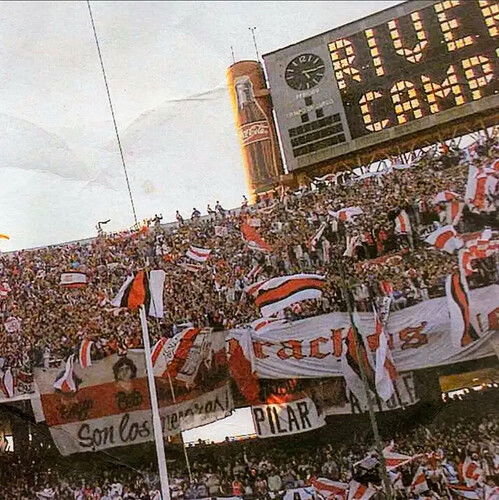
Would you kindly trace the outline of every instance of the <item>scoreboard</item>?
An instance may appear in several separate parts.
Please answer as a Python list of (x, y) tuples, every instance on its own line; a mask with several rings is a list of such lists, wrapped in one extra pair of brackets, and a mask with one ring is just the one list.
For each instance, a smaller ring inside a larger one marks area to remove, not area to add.
[[(263, 56), (288, 171), (300, 169), (362, 150), (371, 149), (404, 136), (498, 109), (499, 0), (412, 0)], [(331, 18), (337, 7), (331, 2)]]

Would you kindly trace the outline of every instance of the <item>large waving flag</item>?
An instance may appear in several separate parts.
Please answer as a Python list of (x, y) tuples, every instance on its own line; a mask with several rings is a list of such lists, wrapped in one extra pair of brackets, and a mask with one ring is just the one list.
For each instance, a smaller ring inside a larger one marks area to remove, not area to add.
[(345, 379), (346, 386), (363, 405), (367, 404), (365, 388), (362, 378), (361, 363), (366, 375), (368, 388), (374, 393), (376, 391), (375, 382), (375, 374), (363, 339), (361, 335), (355, 331), (351, 326), (344, 341), (344, 349), (342, 349), (341, 364), (343, 375)]
[(421, 494), (430, 489), (429, 488), (426, 477), (426, 473), (424, 468), (420, 466), (417, 470), (412, 481), (411, 486), (411, 491), (417, 495)]
[(391, 471), (396, 469), (401, 466), (409, 463), (416, 457), (390, 451), (389, 449), (385, 448), (383, 451), (383, 454), (385, 461), (387, 471)]
[(323, 222), (318, 229), (314, 234), (307, 242), (307, 247), (311, 250), (315, 249), (327, 226), (327, 222)]
[(474, 460), (473, 461), (468, 455), (463, 462), (462, 471), (463, 478), (465, 482), (468, 487), (474, 487), (478, 484), (482, 484), (485, 479), (485, 475), (483, 470), (478, 462)]
[(66, 288), (78, 288), (85, 287), (88, 283), (88, 277), (85, 273), (79, 272), (67, 272), (61, 273), (60, 280), (60, 285)]
[(145, 306), (147, 314), (154, 317), (163, 318), (164, 313), (163, 302), (163, 290), (166, 273), (162, 270), (158, 270), (146, 271), (142, 270), (137, 272), (132, 276), (128, 277), (111, 303), (114, 307), (125, 307), (131, 309), (135, 309), (142, 305)]
[(375, 309), (374, 311), (376, 343), (375, 383), (377, 392), (381, 399), (388, 401), (392, 396), (394, 392), (394, 387), (393, 383), (397, 376), (397, 372), (394, 363), (392, 354), (388, 343), (388, 339), (383, 327), (383, 325)]
[(54, 388), (64, 393), (72, 393), (77, 391), (77, 385), (75, 376), (74, 371), (74, 354), (69, 356), (66, 362), (64, 371), (58, 376), (53, 385)]
[(247, 244), (249, 248), (260, 251), (265, 252), (272, 252), (272, 247), (267, 243), (266, 243), (255, 227), (252, 226), (245, 222), (241, 223), (241, 230), (243, 237)]
[(444, 203), (450, 202), (454, 200), (459, 199), (459, 195), (456, 193), (449, 190), (439, 192), (437, 195), (434, 196), (433, 201), (432, 199), (433, 204)]
[(463, 246), (462, 240), (458, 238), (457, 233), (455, 229), (452, 225), (447, 225), (439, 228), (430, 234), (425, 240), (425, 242), (431, 245), (440, 250), (442, 250), (452, 254), (456, 250)]
[(469, 290), (464, 272), (456, 272), (447, 276), (446, 283), (446, 291), (447, 301), (450, 319), (450, 333), (452, 344), (457, 347), (465, 347), (474, 341), (479, 340), (478, 330), (473, 323), (470, 306), (470, 299)]
[(445, 220), (448, 225), (454, 226), (458, 224), (461, 218), (464, 207), (464, 203), (458, 200), (454, 200), (446, 204), (446, 213)]
[(398, 234), (405, 234), (412, 233), (412, 229), (409, 217), (405, 210), (401, 210), (401, 211), (397, 216), (395, 220), (395, 232)]
[(325, 285), (325, 277), (320, 275), (312, 274), (297, 274), (287, 276), (274, 278), (252, 285), (251, 293), (255, 296), (255, 303), (260, 309), (262, 316), (268, 317), (274, 315), (280, 311), (298, 302), (309, 299), (316, 299), (321, 297), (323, 289)]
[(210, 255), (211, 251), (211, 249), (207, 249), (191, 245), (187, 251), (186, 252), (186, 256), (191, 259), (195, 261), (203, 263), (207, 261)]

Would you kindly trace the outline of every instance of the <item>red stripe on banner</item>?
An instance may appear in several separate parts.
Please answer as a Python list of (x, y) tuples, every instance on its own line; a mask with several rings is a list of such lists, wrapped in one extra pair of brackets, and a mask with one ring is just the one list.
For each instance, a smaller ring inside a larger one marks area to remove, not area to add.
[(154, 366), (165, 344), (168, 340), (169, 339), (163, 338), (158, 341), (154, 347), (151, 357), (152, 365)]
[(255, 304), (259, 307), (282, 300), (293, 294), (306, 289), (323, 289), (325, 284), (324, 280), (309, 278), (305, 278), (301, 279), (294, 279), (284, 283), (271, 290), (258, 290), (259, 295), (255, 300)]

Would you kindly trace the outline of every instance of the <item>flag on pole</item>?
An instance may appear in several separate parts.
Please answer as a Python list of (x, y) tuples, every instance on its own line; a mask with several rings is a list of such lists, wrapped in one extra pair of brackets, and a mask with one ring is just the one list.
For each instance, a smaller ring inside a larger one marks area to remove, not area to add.
[(437, 195), (434, 196), (433, 201), (432, 199), (433, 204), (445, 203), (450, 202), (454, 200), (459, 199), (459, 195), (456, 193), (449, 190), (439, 192)]
[(91, 355), (91, 348), (94, 342), (88, 339), (83, 339), (80, 346), (79, 355), (79, 363), (82, 368), (86, 368), (92, 366)]
[(298, 302), (309, 299), (316, 299), (321, 297), (323, 289), (325, 285), (325, 277), (320, 275), (312, 274), (297, 274), (273, 278), (252, 285), (251, 292), (255, 297), (255, 303), (260, 309), (262, 316), (268, 317), (274, 315), (280, 311)]
[(450, 319), (450, 334), (452, 344), (457, 347), (465, 347), (474, 341), (479, 340), (478, 330), (473, 323), (470, 307), (470, 299), (469, 290), (464, 272), (456, 272), (447, 276), (446, 283), (446, 293), (448, 308)]
[(375, 309), (374, 310), (376, 343), (375, 383), (376, 385), (376, 390), (381, 399), (388, 401), (392, 396), (394, 392), (394, 387), (393, 383), (397, 376), (397, 372), (394, 363), (392, 354), (388, 343), (388, 339), (383, 327), (383, 325)]
[(124, 307), (130, 309), (137, 309), (139, 306), (144, 305), (147, 313), (152, 317), (162, 318), (164, 314), (163, 301), (163, 290), (166, 273), (162, 270), (157, 270), (147, 271), (141, 270), (128, 277), (111, 303), (114, 307)]
[(353, 207), (348, 207), (341, 209), (337, 211), (329, 211), (328, 213), (332, 216), (343, 222), (352, 221), (354, 217), (364, 213), (361, 207), (357, 206), (351, 206)]
[(177, 264), (185, 270), (191, 272), (196, 273), (202, 270), (203, 268), (202, 264), (198, 264), (187, 262), (179, 262), (181, 263)]
[(0, 379), (0, 388), (7, 398), (12, 398), (14, 395), (14, 380), (11, 369), (9, 366), (3, 373)]
[(364, 369), (366, 376), (368, 388), (374, 393), (376, 391), (375, 382), (375, 373), (371, 364), (364, 341), (361, 335), (354, 330), (353, 326), (351, 326), (344, 341), (344, 349), (342, 349), (341, 364), (343, 375), (345, 379), (347, 389), (361, 402), (365, 405), (367, 403), (366, 394), (366, 389), (362, 378), (361, 363)]
[(241, 231), (244, 239), (249, 248), (260, 251), (265, 252), (271, 252), (272, 248), (262, 237), (255, 227), (254, 227), (244, 222), (241, 225)]
[(191, 245), (187, 251), (186, 252), (186, 256), (191, 259), (198, 262), (205, 263), (208, 259), (211, 252), (211, 249), (207, 249), (199, 247), (196, 247)]
[(430, 234), (425, 240), (425, 242), (431, 245), (440, 250), (442, 250), (452, 254), (455, 250), (461, 248), (463, 245), (462, 239), (458, 238), (457, 233), (455, 229), (452, 225), (447, 225), (439, 228)]
[(77, 385), (74, 372), (74, 353), (68, 357), (66, 362), (64, 371), (58, 376), (53, 385), (54, 389), (58, 390), (64, 393), (71, 393), (77, 391)]
[(395, 220), (395, 232), (398, 234), (405, 234), (412, 233), (412, 229), (409, 217), (405, 210), (401, 210), (397, 216)]
[(466, 276), (472, 275), (475, 271), (472, 265), (473, 256), (470, 250), (466, 248), (463, 248), (458, 251), (458, 263), (461, 274), (462, 272)]
[(465, 482), (468, 487), (475, 487), (479, 483), (483, 483), (485, 478), (484, 472), (479, 463), (468, 456), (467, 455), (463, 463), (462, 472), (463, 478)]
[(349, 484), (348, 499), (346, 500), (368, 500), (377, 493), (377, 489), (370, 483), (367, 485), (362, 484), (352, 479)]
[(311, 250), (315, 249), (316, 246), (322, 236), (323, 233), (327, 226), (327, 222), (323, 222), (315, 233), (307, 242), (307, 247)]
[(461, 218), (464, 207), (464, 203), (458, 200), (454, 200), (446, 204), (446, 215), (445, 220), (448, 225), (454, 226), (458, 224)]

